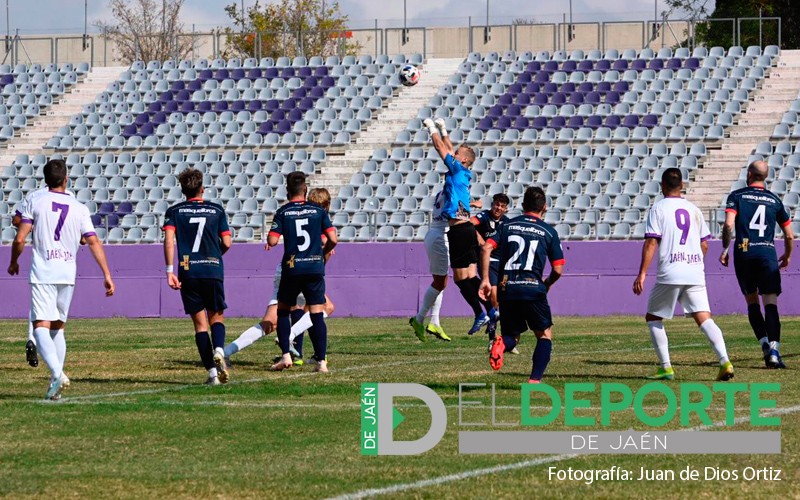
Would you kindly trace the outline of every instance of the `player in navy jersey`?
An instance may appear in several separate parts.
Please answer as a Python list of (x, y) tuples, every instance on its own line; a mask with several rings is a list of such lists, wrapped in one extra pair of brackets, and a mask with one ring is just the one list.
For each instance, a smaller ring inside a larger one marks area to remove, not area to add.
[[(552, 320), (547, 294), (551, 286), (561, 277), (565, 260), (556, 230), (543, 221), (542, 217), (547, 208), (545, 193), (540, 187), (528, 187), (524, 193), (523, 202), (524, 214), (507, 221), (483, 246), (481, 260), (482, 281), (481, 293), (485, 298), (491, 294), (492, 288), (489, 277), (491, 255), (497, 249), (499, 256), (500, 281), (498, 287), (498, 297), (503, 313), (500, 319), (501, 335), (496, 337), (490, 353), (490, 364), (495, 371), (502, 367), (504, 354), (515, 348), (517, 336), (531, 328), (538, 339), (533, 355), (533, 363), (529, 383), (540, 383), (549, 362), (552, 348)], [(542, 279), (546, 260), (550, 262), (551, 270), (547, 278)]]
[[(786, 368), (779, 353), (781, 324), (776, 300), (781, 291), (780, 269), (788, 268), (793, 247), (794, 236), (789, 215), (780, 198), (765, 188), (765, 181), (769, 172), (768, 163), (757, 160), (747, 167), (747, 187), (732, 192), (728, 197), (726, 205), (726, 218), (722, 236), (723, 252), (719, 260), (724, 266), (728, 266), (728, 248), (732, 238), (732, 231), (735, 226), (734, 266), (738, 282), (747, 304), (749, 321), (756, 337), (761, 345), (765, 363), (768, 368)], [(784, 236), (784, 252), (781, 258), (777, 257), (774, 241), (776, 223), (781, 226)], [(758, 302), (760, 294), (764, 305), (764, 315)]]
[[(282, 235), (284, 243), (284, 252), (281, 261), (281, 278), (278, 292), (277, 333), (283, 358), (273, 365), (272, 369), (277, 371), (292, 367), (293, 362), (290, 352), (290, 334), (291, 330), (290, 309), (296, 305), (298, 294), (303, 293), (310, 313), (314, 334), (311, 340), (314, 348), (315, 371), (327, 373), (327, 330), (323, 315), (325, 304), (325, 263), (338, 241), (335, 230), (326, 211), (318, 205), (306, 202), (307, 187), (305, 173), (293, 172), (287, 176), (287, 188), (288, 202), (276, 212), (268, 237), (269, 248), (277, 245)], [(323, 235), (328, 237), (323, 246)]]
[[(472, 217), (471, 221), (477, 228), (479, 246), (483, 246), (487, 240), (497, 233), (503, 224), (509, 220), (506, 216), (510, 202), (509, 197), (503, 193), (498, 193), (493, 196), (491, 208), (480, 212), (476, 215)], [(499, 275), (499, 252), (496, 250), (492, 252), (490, 259), (489, 280), (492, 286), (491, 301), (492, 305), (496, 310), (500, 308), (497, 298), (497, 287)], [(490, 343), (494, 342), (497, 323), (496, 317), (493, 321), (491, 318), (487, 326), (487, 333), (489, 337)]]
[[(435, 121), (427, 119), (422, 122), (428, 129), (435, 149), (449, 170), (445, 175), (442, 214), (448, 221), (447, 237), (449, 246), (449, 258), (454, 280), (464, 298), (473, 310), (475, 318), (473, 325), (468, 332), (470, 336), (478, 331), (491, 320), (497, 320), (498, 314), (489, 300), (482, 299), (479, 294), (480, 280), (477, 276), (478, 250), (477, 232), (474, 225), (470, 223), (470, 183), (472, 175), (469, 169), (475, 159), (475, 151), (464, 144), (455, 149), (449, 138), (443, 118)], [(418, 335), (421, 339), (424, 335), (417, 324), (411, 323)], [(485, 314), (481, 306), (485, 307)]]
[[(190, 315), (194, 324), (196, 344), (203, 364), (208, 371), (209, 377), (205, 384), (212, 385), (227, 383), (229, 376), (224, 354), (225, 335), (224, 316), (223, 312), (226, 308), (223, 279), (224, 275), (222, 256), (231, 246), (231, 234), (224, 209), (220, 205), (203, 200), (203, 174), (198, 170), (190, 168), (181, 172), (178, 177), (182, 192), (187, 199), (170, 207), (165, 214), (164, 228), (165, 234), (164, 248), (167, 278), (170, 288), (180, 291), (185, 313)], [(175, 264), (174, 255), (176, 241), (178, 252), (178, 260)], [(176, 263), (178, 268), (177, 276), (173, 269)]]

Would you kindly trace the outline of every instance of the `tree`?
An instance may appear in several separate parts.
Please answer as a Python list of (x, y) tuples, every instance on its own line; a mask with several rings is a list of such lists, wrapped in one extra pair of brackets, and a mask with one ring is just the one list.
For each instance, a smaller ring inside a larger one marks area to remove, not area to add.
[(339, 54), (353, 54), (360, 48), (359, 44), (348, 41), (346, 24), (349, 18), (341, 12), (338, 1), (312, 0), (282, 0), (278, 3), (270, 3), (263, 5), (258, 1), (243, 13), (234, 3), (225, 7), (225, 11), (238, 28), (224, 28), (227, 38), (227, 47), (224, 53), (225, 57), (237, 56), (246, 57), (269, 57), (314, 55), (325, 56)]
[(122, 60), (128, 63), (138, 60), (161, 60), (186, 58), (192, 51), (194, 44), (192, 37), (180, 36), (185, 34), (183, 23), (179, 20), (180, 12), (185, 0), (114, 0), (110, 0), (109, 4), (114, 22), (99, 21), (94, 24), (104, 32), (105, 36), (115, 44)]

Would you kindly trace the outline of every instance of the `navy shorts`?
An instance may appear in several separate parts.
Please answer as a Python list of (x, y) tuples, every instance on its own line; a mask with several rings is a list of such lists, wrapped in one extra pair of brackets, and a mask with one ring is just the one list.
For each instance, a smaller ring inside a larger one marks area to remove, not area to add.
[(222, 280), (210, 278), (189, 278), (181, 281), (181, 287), (180, 292), (186, 314), (194, 314), (204, 310), (215, 312), (220, 312), (227, 308), (225, 301), (224, 285)]
[(498, 286), (499, 282), (499, 277), (500, 271), (499, 267), (500, 263), (496, 260), (491, 260), (489, 270), (489, 279), (491, 286)]
[(774, 294), (779, 295), (781, 292), (781, 278), (777, 259), (734, 259), (734, 266), (738, 282), (741, 290), (744, 295), (748, 295), (757, 292), (762, 295), (765, 294)]
[(502, 301), (500, 305), (502, 313), (500, 317), (501, 329), (502, 335), (514, 337), (528, 330), (543, 331), (549, 328), (553, 325), (550, 308), (545, 295), (541, 299), (524, 301)]
[(478, 262), (477, 241), (477, 231), (475, 227), (472, 223), (467, 222), (450, 226), (447, 235), (449, 247), (450, 264), (453, 269), (467, 268)]
[(289, 306), (295, 306), (297, 302), (297, 297), (301, 292), (304, 296), (306, 301), (306, 305), (316, 305), (325, 304), (325, 284), (324, 275), (315, 274), (309, 275), (287, 276), (286, 274), (282, 274), (277, 297), (279, 303)]

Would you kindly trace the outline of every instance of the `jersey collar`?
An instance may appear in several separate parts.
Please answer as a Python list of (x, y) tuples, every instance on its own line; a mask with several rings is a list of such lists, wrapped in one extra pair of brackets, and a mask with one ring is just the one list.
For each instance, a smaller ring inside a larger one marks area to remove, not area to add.
[(200, 201), (198, 202), (203, 202), (203, 198), (197, 197), (196, 198), (192, 198), (187, 200), (187, 201), (191, 202)]
[(765, 190), (765, 186), (763, 184), (759, 185), (755, 183), (751, 183), (753, 184), (749, 184), (748, 187), (756, 189)]
[(524, 215), (531, 217), (537, 220), (542, 220), (542, 218), (538, 215), (532, 212), (525, 212)]

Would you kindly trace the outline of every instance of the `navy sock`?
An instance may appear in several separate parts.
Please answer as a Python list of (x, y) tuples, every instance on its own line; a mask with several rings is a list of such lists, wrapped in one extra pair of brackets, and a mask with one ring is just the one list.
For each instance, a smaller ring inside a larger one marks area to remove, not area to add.
[(324, 319), (323, 313), (311, 313), (311, 319), (314, 326), (314, 334), (312, 338), (312, 342), (315, 349), (314, 358), (321, 361), (326, 359), (327, 351), (327, 328)]
[(781, 325), (777, 305), (773, 304), (768, 304), (764, 306), (765, 312), (765, 322), (767, 335), (770, 342), (776, 341), (779, 342), (781, 334)]
[(505, 344), (505, 351), (503, 352), (509, 352), (515, 348), (517, 344), (516, 340), (514, 337), (506, 336), (502, 336), (504, 344)]
[(538, 338), (536, 346), (533, 355), (533, 365), (530, 378), (534, 380), (542, 380), (546, 368), (550, 360), (552, 348), (552, 340), (544, 338)]
[(225, 343), (225, 334), (226, 332), (224, 323), (220, 322), (211, 325), (211, 339), (214, 350), (219, 347), (224, 349)]
[(279, 342), (279, 346), (283, 354), (286, 354), (290, 352), (289, 347), (289, 339), (291, 332), (290, 310), (286, 310), (278, 309), (277, 314), (277, 334)]
[(477, 289), (471, 279), (469, 278), (456, 282), (456, 283), (463, 297), (472, 309), (475, 317), (477, 318), (482, 312), (481, 303), (478, 296)]
[(767, 336), (765, 320), (761, 312), (759, 303), (755, 303), (748, 305), (748, 318), (752, 329), (755, 335), (756, 339), (760, 341), (760, 339)]
[(196, 332), (195, 337), (196, 343), (200, 357), (204, 367), (208, 370), (214, 367), (212, 344), (208, 332)]
[[(295, 337), (294, 344), (295, 349), (302, 358), (303, 352), (304, 334), (302, 332)], [(296, 309), (291, 311), (291, 321), (293, 325), (299, 321), (305, 313), (305, 311), (301, 309)]]

